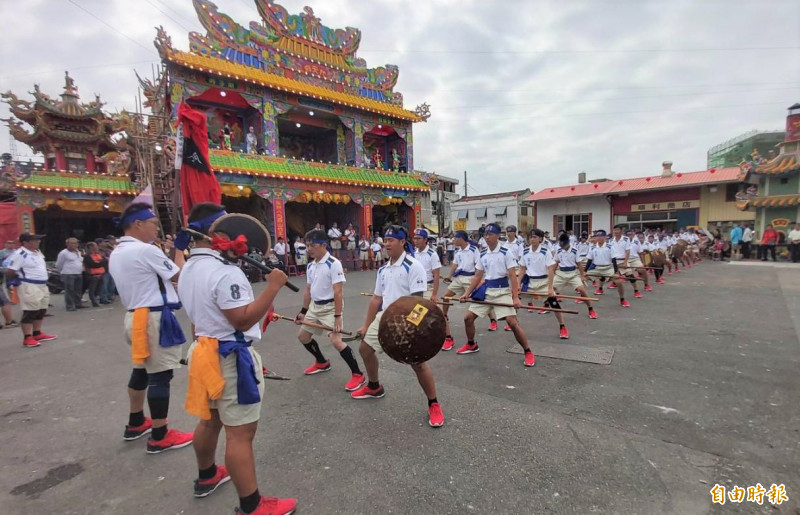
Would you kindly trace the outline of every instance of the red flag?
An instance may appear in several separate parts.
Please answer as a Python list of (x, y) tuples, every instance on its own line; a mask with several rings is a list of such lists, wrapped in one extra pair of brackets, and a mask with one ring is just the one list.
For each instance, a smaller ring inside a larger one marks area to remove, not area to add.
[(275, 311), (274, 309), (274, 305), (270, 305), (270, 306), (266, 315), (265, 316), (264, 320), (263, 320), (261, 329), (262, 333), (266, 332), (266, 330), (268, 326), (273, 320), (273, 316)]
[(208, 144), (207, 119), (205, 113), (193, 109), (185, 103), (181, 103), (178, 109), (178, 121), (180, 126), (179, 140), (182, 132), (183, 139), (177, 143), (182, 152), (177, 152), (176, 160), (180, 158), (180, 185), (184, 215), (187, 217), (193, 205), (203, 202), (221, 203), (221, 189), (210, 165), (208, 150)]

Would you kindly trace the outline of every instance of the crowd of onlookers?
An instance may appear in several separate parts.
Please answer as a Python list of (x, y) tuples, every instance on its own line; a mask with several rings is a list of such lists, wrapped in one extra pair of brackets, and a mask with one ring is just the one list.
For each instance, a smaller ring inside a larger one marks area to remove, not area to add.
[(83, 297), (87, 295), (92, 307), (96, 307), (113, 302), (116, 296), (114, 281), (108, 271), (108, 259), (116, 244), (116, 238), (110, 235), (105, 238), (99, 238), (93, 241), (81, 242), (76, 238), (72, 237), (65, 241), (65, 248), (59, 252), (51, 273), (56, 272), (63, 287), (66, 310), (71, 311), (88, 307), (84, 302)]
[[(733, 226), (728, 234), (714, 233), (713, 253), (714, 257), (723, 260), (728, 259), (759, 259), (766, 262), (769, 258), (776, 262), (781, 254), (794, 263), (800, 263), (800, 223), (791, 224), (788, 228), (788, 232), (782, 232), (775, 229), (772, 224), (767, 224), (762, 234), (758, 235), (751, 224), (742, 222)], [(785, 253), (780, 251), (785, 245)]]

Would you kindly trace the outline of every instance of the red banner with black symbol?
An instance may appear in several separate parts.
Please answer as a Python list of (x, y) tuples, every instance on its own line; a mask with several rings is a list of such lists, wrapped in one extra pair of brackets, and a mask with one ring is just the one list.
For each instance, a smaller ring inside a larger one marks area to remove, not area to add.
[(208, 149), (208, 138), (207, 119), (205, 113), (193, 109), (185, 103), (181, 103), (178, 109), (178, 120), (179, 124), (178, 143), (176, 155), (176, 168), (180, 168), (180, 187), (184, 216), (187, 216), (194, 205), (205, 202), (221, 203), (221, 189), (210, 165)]

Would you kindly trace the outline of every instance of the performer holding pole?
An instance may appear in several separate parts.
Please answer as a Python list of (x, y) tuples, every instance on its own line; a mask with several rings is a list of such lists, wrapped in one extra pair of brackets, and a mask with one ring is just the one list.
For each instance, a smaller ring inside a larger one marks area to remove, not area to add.
[[(497, 223), (491, 223), (486, 226), (484, 234), (488, 248), (482, 251), (476, 265), (476, 273), (464, 295), (460, 298), (460, 302), (468, 302), (472, 296), (477, 300), (513, 304), (514, 308), (497, 306), (493, 308), (498, 319), (505, 319), (511, 328), (517, 341), (524, 350), (524, 366), (531, 367), (535, 365), (535, 357), (529, 346), (526, 336), (516, 316), (516, 310), (522, 306), (519, 297), (519, 284), (516, 272), (517, 265), (508, 249), (499, 243), (500, 227)], [(471, 304), (464, 320), (468, 342), (456, 352), (463, 355), (478, 352), (480, 348), (475, 340), (475, 320), (479, 317), (487, 316), (491, 307), (486, 305)]]
[[(176, 262), (171, 261), (153, 242), (157, 239), (159, 228), (158, 220), (148, 203), (133, 203), (124, 210), (119, 221), (124, 234), (109, 257), (109, 271), (115, 282), (123, 306), (128, 310), (125, 316), (124, 332), (131, 349), (133, 368), (128, 385), (130, 416), (122, 438), (128, 441), (135, 440), (153, 431), (147, 443), (147, 452), (153, 454), (187, 446), (192, 443), (193, 434), (166, 428), (170, 397), (170, 385), (174, 370), (179, 368), (185, 338), (173, 311), (182, 307), (171, 281), (177, 279), (183, 259), (182, 253), (176, 253)], [(144, 417), (143, 406), (146, 395), (152, 419)]]
[(414, 248), (413, 257), (422, 264), (425, 270), (427, 282), (427, 289), (423, 296), (427, 299), (437, 299), (439, 289), (441, 262), (437, 253), (428, 247), (428, 232), (424, 229), (418, 228), (414, 230), (414, 234), (412, 239)]
[[(460, 230), (455, 232), (453, 241), (455, 248), (455, 252), (450, 275), (451, 281), (445, 293), (445, 297), (450, 297), (459, 298), (465, 293), (470, 284), (472, 278), (475, 274), (475, 266), (479, 258), (479, 251), (477, 246), (470, 241), (467, 232)], [(451, 335), (451, 331), (448, 314), (450, 308), (449, 304), (442, 307), (446, 322), (446, 336), (442, 350), (447, 351), (451, 350), (454, 346), (455, 342)]]
[[(623, 281), (619, 273), (615, 251), (612, 243), (607, 241), (607, 235), (606, 231), (601, 229), (596, 232), (596, 245), (590, 250), (587, 262), (586, 271), (592, 271), (593, 275), (599, 278), (599, 288), (593, 292), (596, 295), (603, 295), (603, 286), (605, 279), (610, 279), (613, 283), (617, 285), (620, 301), (620, 305), (624, 307), (630, 307), (630, 303), (624, 298), (624, 292)], [(626, 259), (629, 251), (627, 246), (627, 242), (623, 241), (617, 245), (617, 253)], [(584, 271), (584, 282), (586, 279), (586, 275)]]
[[(323, 230), (313, 230), (304, 235), (312, 262), (307, 266), (307, 285), (304, 293), (303, 306), (294, 321), (299, 325), (304, 322), (324, 325), (333, 329), (328, 336), (334, 347), (351, 370), (352, 375), (345, 387), (345, 391), (355, 391), (366, 383), (366, 379), (359, 367), (350, 347), (342, 341), (343, 315), (344, 304), (343, 297), (343, 285), (346, 280), (340, 260), (330, 255), (327, 246), (328, 237)], [(331, 370), (331, 364), (325, 357), (313, 336), (322, 334), (322, 329), (305, 326), (298, 331), (298, 339), (308, 352), (314, 356), (315, 362), (303, 372), (307, 375), (313, 375)]]
[[(426, 274), (422, 265), (406, 252), (411, 250), (407, 243), (408, 237), (405, 229), (396, 225), (391, 225), (384, 235), (384, 242), (389, 258), (388, 262), (378, 270), (374, 294), (369, 304), (366, 317), (363, 326), (357, 331), (364, 336), (359, 350), (367, 371), (368, 383), (351, 394), (351, 398), (358, 399), (381, 398), (386, 394), (384, 388), (379, 381), (379, 361), (376, 353), (383, 350), (378, 338), (382, 312), (400, 298), (406, 296), (417, 296), (422, 297), (427, 288)], [(434, 376), (427, 362), (422, 362), (411, 365), (428, 400), (429, 426), (438, 427), (444, 425), (444, 415), (438, 401)]]
[[(261, 374), (262, 358), (252, 347), (252, 342), (262, 338), (259, 322), (266, 314), (288, 277), (278, 269), (273, 269), (267, 277), (267, 286), (257, 298), (244, 272), (225, 258), (240, 241), (248, 241), (252, 245), (254, 234), (261, 233), (264, 241), (268, 241), (266, 230), (258, 221), (245, 215), (227, 214), (222, 206), (211, 203), (201, 203), (194, 206), (189, 215), (189, 221), (198, 232), (211, 236), (213, 240), (197, 239), (182, 273), (179, 290), (195, 332), (196, 340), (188, 351), (189, 379), (185, 409), (201, 419), (195, 430), (194, 446), (199, 472), (194, 484), (194, 497), (207, 497), (220, 486), (232, 479), (239, 498), (239, 513), (263, 515), (285, 515), (294, 512), (297, 500), (261, 496), (257, 481), (252, 443), (257, 430), (264, 390)], [(224, 426), (226, 436), (225, 465), (215, 465), (215, 455), (220, 432)]]

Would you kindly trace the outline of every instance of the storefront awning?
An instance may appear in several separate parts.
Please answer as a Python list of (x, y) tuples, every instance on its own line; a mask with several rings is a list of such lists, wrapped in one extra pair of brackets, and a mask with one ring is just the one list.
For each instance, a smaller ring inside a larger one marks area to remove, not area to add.
[(487, 208), (478, 208), (476, 209), (475, 210), (475, 214), (476, 218), (485, 218), (487, 215)]
[(463, 220), (464, 220), (468, 218), (468, 210), (458, 210), (456, 213), (456, 219)]
[(503, 206), (501, 207), (497, 207), (493, 209), (493, 211), (494, 215), (499, 216), (505, 216), (507, 212), (507, 206)]

